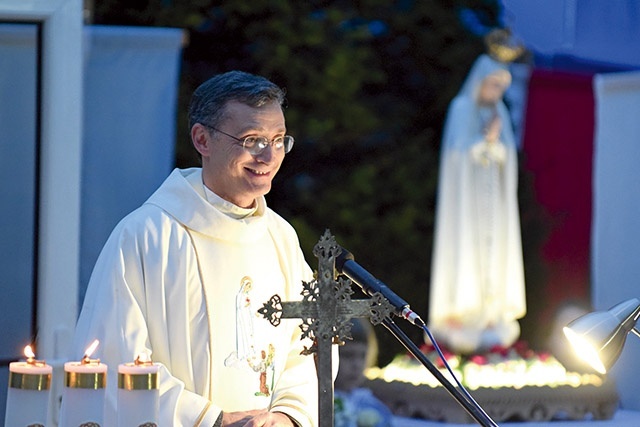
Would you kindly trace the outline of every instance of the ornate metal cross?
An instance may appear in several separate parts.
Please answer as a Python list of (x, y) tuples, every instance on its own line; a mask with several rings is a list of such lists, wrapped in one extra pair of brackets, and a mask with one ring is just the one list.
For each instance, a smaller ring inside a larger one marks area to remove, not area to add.
[(303, 282), (302, 301), (292, 302), (283, 302), (276, 294), (257, 311), (274, 326), (278, 326), (282, 318), (301, 318), (302, 339), (309, 338), (314, 342), (310, 348), (305, 347), (305, 354), (315, 356), (317, 371), (319, 400), (318, 405), (319, 427), (333, 427), (334, 413), (334, 396), (332, 366), (332, 344), (343, 345), (345, 339), (351, 339), (351, 317), (369, 317), (372, 324), (376, 325), (380, 323), (393, 312), (393, 306), (380, 294), (375, 294), (369, 299), (351, 299), (352, 291), (351, 280), (341, 275), (336, 281), (335, 259), (343, 251), (327, 229), (313, 249), (313, 253), (318, 259), (318, 268), (315, 279), (311, 283)]

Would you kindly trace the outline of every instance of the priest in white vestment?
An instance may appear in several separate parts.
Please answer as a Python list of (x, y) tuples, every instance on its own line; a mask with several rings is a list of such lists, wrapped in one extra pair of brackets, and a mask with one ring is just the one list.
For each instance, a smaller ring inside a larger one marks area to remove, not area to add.
[(497, 345), (507, 347), (516, 341), (520, 333), (518, 319), (526, 314), (525, 290), (517, 193), (517, 147), (507, 109), (502, 100), (504, 92), (510, 84), (511, 77), (506, 65), (483, 54), (476, 60), (461, 89), (450, 105), (443, 133), (437, 199), (430, 294), (429, 326), (436, 339), (453, 351), (465, 354), (485, 350)]
[(117, 365), (134, 360), (138, 354), (150, 353), (153, 361), (160, 364), (160, 426), (245, 426), (315, 426), (318, 415), (317, 377), (313, 357), (300, 354), (311, 342), (300, 340), (300, 320), (284, 320), (275, 328), (256, 311), (276, 293), (284, 300), (301, 300), (302, 281), (313, 281), (312, 270), (304, 260), (295, 231), (285, 220), (267, 207), (264, 197), (287, 152), (292, 148), (293, 138), (286, 134), (282, 90), (268, 80), (242, 72), (229, 72), (210, 79), (195, 91), (189, 111), (192, 142), (202, 158), (202, 168), (176, 169), (144, 204), (121, 221), (105, 244), (92, 274), (74, 338), (74, 352), (79, 358), (94, 339), (101, 340), (95, 355), (109, 366), (105, 426), (117, 425)]

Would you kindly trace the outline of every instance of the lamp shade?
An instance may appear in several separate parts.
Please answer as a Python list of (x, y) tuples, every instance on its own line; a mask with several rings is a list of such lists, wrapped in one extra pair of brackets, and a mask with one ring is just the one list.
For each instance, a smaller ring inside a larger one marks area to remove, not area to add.
[(608, 310), (589, 313), (573, 321), (563, 328), (564, 333), (574, 348), (578, 356), (590, 364), (597, 372), (604, 374), (617, 360), (625, 343), (627, 334), (634, 329), (637, 320), (640, 313), (640, 301), (635, 298), (616, 304)]

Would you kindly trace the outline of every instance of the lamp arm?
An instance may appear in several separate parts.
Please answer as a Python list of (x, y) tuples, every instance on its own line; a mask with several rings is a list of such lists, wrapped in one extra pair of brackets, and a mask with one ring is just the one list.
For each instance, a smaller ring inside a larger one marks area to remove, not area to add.
[(640, 330), (639, 330), (635, 327), (631, 329), (631, 333), (632, 332), (638, 337), (640, 337)]

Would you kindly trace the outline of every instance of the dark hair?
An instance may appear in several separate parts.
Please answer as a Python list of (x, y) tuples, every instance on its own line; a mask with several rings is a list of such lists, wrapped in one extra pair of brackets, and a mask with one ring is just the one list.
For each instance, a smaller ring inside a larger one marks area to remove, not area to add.
[(189, 108), (189, 130), (198, 122), (216, 128), (224, 115), (226, 102), (237, 101), (253, 107), (259, 107), (276, 101), (283, 108), (285, 103), (285, 90), (263, 77), (240, 71), (230, 71), (213, 77), (201, 84), (193, 93)]

